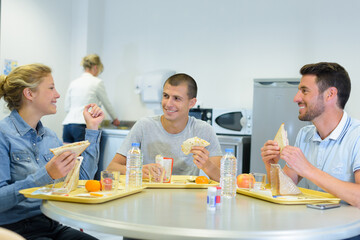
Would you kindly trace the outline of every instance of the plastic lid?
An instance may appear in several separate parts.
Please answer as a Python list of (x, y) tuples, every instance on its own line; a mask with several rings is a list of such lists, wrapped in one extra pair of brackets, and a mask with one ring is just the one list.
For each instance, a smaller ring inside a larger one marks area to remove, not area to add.
[(208, 193), (216, 193), (217, 191), (216, 187), (208, 187)]
[(138, 143), (132, 143), (132, 147), (139, 147), (141, 145)]
[(234, 151), (234, 149), (230, 148), (226, 148), (225, 151), (227, 153), (231, 153), (229, 152), (233, 153)]

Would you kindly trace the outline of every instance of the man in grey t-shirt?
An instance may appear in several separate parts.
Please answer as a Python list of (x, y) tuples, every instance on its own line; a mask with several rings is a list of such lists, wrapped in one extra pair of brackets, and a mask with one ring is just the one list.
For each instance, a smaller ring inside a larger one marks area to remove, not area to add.
[[(107, 168), (109, 170), (121, 171), (122, 175), (126, 173), (126, 155), (133, 142), (139, 143), (144, 156), (143, 177), (148, 178), (148, 166), (155, 163), (155, 156), (159, 154), (165, 157), (170, 157), (174, 159), (173, 175), (198, 175), (201, 168), (211, 179), (219, 181), (220, 177), (220, 160), (222, 155), (219, 142), (214, 131), (210, 125), (202, 121), (188, 116), (189, 110), (196, 104), (197, 86), (195, 80), (187, 74), (176, 74), (166, 80), (163, 89), (162, 106), (164, 114), (160, 116), (143, 118), (135, 124), (123, 143), (115, 156)], [(187, 139), (196, 136), (203, 139), (211, 144), (207, 147), (193, 147), (190, 155), (185, 155), (181, 150), (181, 144)]]

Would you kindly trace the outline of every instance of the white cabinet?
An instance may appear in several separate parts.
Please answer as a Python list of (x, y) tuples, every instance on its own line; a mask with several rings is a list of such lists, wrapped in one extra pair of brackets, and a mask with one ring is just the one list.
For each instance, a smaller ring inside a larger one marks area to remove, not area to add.
[(100, 145), (100, 151), (99, 166), (98, 171), (95, 177), (97, 179), (99, 179), (100, 174), (99, 173), (103, 170), (105, 170), (111, 161), (114, 157), (117, 151), (120, 147), (123, 141), (129, 132), (129, 130), (107, 129), (103, 129), (102, 134)]

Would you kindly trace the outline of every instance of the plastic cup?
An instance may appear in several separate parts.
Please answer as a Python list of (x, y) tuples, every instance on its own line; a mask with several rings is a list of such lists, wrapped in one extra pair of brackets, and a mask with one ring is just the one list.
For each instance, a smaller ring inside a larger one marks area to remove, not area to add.
[(250, 182), (250, 189), (257, 190), (263, 190), (265, 189), (266, 179), (266, 174), (262, 173), (251, 173), (251, 176), (252, 174), (255, 180), (255, 182), (254, 183)]
[(164, 179), (165, 171), (164, 169), (161, 165), (157, 164), (152, 164), (150, 165), (149, 166), (149, 183), (163, 183)]
[(118, 191), (119, 181), (120, 172), (116, 171), (111, 171), (103, 170), (105, 171), (101, 171), (101, 190), (104, 191)]

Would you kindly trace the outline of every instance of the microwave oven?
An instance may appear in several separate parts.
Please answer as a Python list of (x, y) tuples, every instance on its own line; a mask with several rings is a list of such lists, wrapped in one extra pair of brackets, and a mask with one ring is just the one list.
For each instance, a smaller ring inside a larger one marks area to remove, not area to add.
[(221, 109), (214, 108), (212, 111), (212, 125), (216, 133), (216, 134), (233, 135), (252, 135), (252, 110), (248, 109), (241, 108), (237, 109)]
[(210, 124), (211, 126), (212, 122), (212, 109), (208, 108), (202, 108), (196, 107), (198, 108), (191, 108), (189, 111), (189, 116), (192, 116), (196, 118), (204, 121)]

